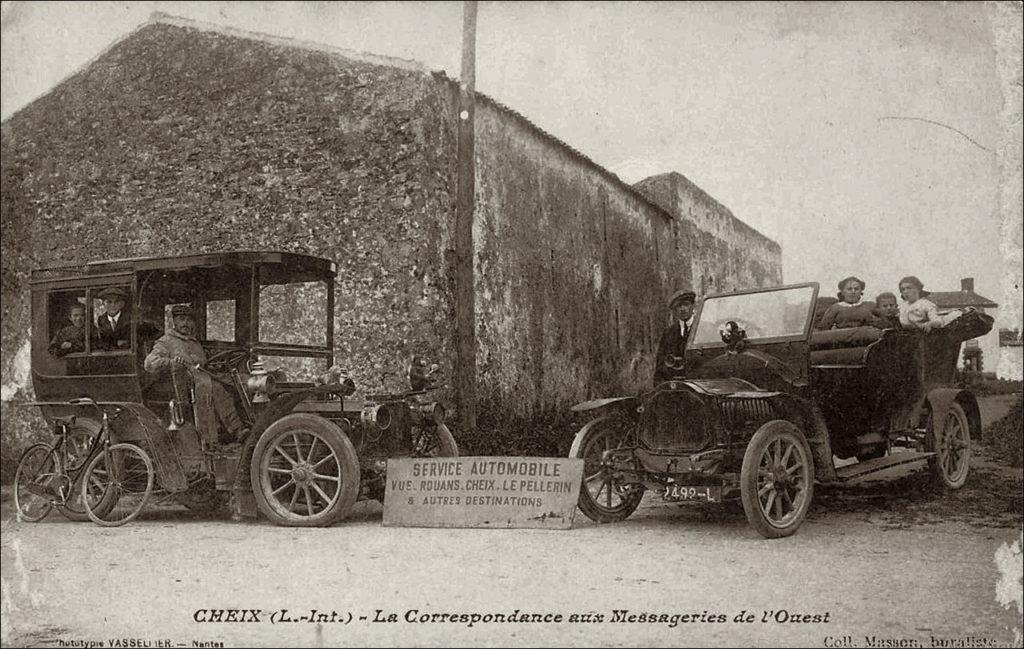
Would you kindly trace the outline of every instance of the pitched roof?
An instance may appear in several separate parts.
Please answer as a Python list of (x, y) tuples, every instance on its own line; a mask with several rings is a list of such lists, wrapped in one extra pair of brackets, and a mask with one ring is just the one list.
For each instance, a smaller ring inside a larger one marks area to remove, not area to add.
[(961, 308), (965, 307), (986, 308), (994, 308), (999, 306), (998, 304), (985, 297), (979, 295), (971, 291), (934, 291), (929, 293), (928, 299), (934, 303), (940, 308)]

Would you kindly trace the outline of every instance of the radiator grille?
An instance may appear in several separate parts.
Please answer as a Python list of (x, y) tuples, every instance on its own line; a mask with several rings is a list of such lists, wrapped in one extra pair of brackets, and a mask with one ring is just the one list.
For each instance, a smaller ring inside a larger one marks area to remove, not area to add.
[(705, 406), (700, 398), (688, 392), (672, 391), (657, 392), (646, 404), (641, 419), (641, 440), (646, 447), (652, 450), (671, 451), (698, 451), (707, 447), (712, 441), (712, 430)]
[(723, 427), (730, 431), (736, 431), (751, 427), (757, 427), (762, 423), (777, 418), (770, 402), (764, 399), (732, 398), (717, 398), (718, 407)]

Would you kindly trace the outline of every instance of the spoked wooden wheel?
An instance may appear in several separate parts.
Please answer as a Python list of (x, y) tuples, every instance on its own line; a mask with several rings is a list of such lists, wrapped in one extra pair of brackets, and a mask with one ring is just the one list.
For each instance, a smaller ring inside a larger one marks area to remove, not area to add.
[(953, 403), (947, 412), (945, 418), (945, 425), (940, 431), (932, 420), (928, 428), (928, 449), (937, 454), (929, 460), (929, 467), (935, 483), (942, 487), (950, 489), (958, 489), (964, 485), (968, 477), (971, 452), (971, 444), (969, 424), (966, 414), (959, 404)]
[(319, 416), (303, 413), (294, 413), (275, 422), (262, 435), (254, 450), (251, 471), (252, 489), (261, 512), (275, 524), (293, 526), (323, 526), (332, 524), (347, 514), (356, 501), (360, 479), (360, 472), (356, 453), (349, 439), (337, 425)]
[(91, 521), (102, 526), (120, 526), (133, 519), (140, 513), (153, 489), (154, 473), (152, 461), (142, 449), (132, 444), (122, 443), (113, 445), (94, 457), (87, 467), (82, 480), (82, 493), (81, 500)]
[(583, 480), (578, 501), (579, 508), (587, 517), (599, 523), (617, 522), (628, 518), (640, 504), (644, 489), (642, 485), (627, 483), (623, 478), (605, 459), (606, 452), (618, 448), (625, 436), (623, 427), (626, 423), (617, 417), (601, 417), (587, 423), (577, 435), (570, 451), (570, 457), (584, 459)]
[(814, 470), (809, 447), (803, 434), (796, 426), (786, 421), (776, 420), (762, 425), (747, 444), (741, 471), (741, 499), (749, 524), (765, 538), (779, 538), (794, 534), (804, 520), (813, 496)]
[(49, 445), (42, 443), (30, 446), (23, 455), (16, 470), (15, 479), (14, 500), (18, 519), (27, 522), (37, 522), (46, 517), (53, 507), (54, 502), (60, 500), (60, 490), (62, 486), (66, 489), (67, 478), (61, 470), (59, 458)]

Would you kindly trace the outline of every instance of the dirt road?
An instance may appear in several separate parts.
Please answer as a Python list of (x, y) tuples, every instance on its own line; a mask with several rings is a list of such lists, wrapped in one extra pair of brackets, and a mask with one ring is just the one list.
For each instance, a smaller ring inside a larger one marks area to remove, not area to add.
[[(454, 530), (383, 528), (379, 504), (364, 502), (347, 522), (329, 529), (294, 529), (197, 517), (177, 508), (156, 510), (120, 529), (66, 522), (56, 514), (35, 525), (13, 521), (9, 502), (3, 508), (3, 645), (88, 646), (80, 643), (140, 640), (154, 646), (280, 645), (284, 646), (441, 645), (762, 646), (934, 646), (969, 647), (1020, 644), (1021, 613), (1017, 602), (1004, 607), (998, 598), (1021, 597), (1021, 472), (988, 461), (980, 454), (966, 488), (946, 496), (932, 491), (924, 473), (910, 473), (886, 482), (819, 489), (811, 516), (794, 538), (763, 541), (747, 527), (741, 509), (680, 507), (649, 496), (634, 517), (615, 525), (597, 526), (578, 514), (574, 530)], [(509, 614), (548, 614), (547, 623), (429, 619), (433, 613)], [(243, 622), (210, 622), (213, 609), (252, 609)], [(307, 622), (312, 608), (324, 617)], [(587, 622), (569, 616), (595, 613)], [(638, 616), (657, 613), (653, 622)]]

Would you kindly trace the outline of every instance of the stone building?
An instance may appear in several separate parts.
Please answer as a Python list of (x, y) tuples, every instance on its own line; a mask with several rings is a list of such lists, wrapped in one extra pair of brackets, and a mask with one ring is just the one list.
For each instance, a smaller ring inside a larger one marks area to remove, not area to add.
[[(450, 372), (454, 356), (454, 223), (457, 84), (409, 62), (210, 26), (160, 15), (117, 42), (84, 68), (2, 124), (2, 364), (5, 399), (25, 392), (23, 351), (28, 335), (28, 272), (34, 268), (107, 258), (236, 249), (277, 249), (326, 256), (339, 264), (335, 335), (339, 357), (366, 388), (399, 387), (409, 355), (426, 352)], [(474, 218), (479, 410), (482, 420), (528, 422), (598, 393), (635, 389), (649, 380), (658, 335), (669, 316), (663, 300), (679, 286), (740, 288), (781, 282), (781, 248), (743, 223), (679, 174), (651, 178), (634, 188), (508, 108), (479, 94), (475, 123), (477, 207)]]
[[(974, 277), (961, 278), (961, 287), (959, 291), (931, 291), (927, 297), (935, 304), (941, 316), (958, 309), (973, 308), (993, 316), (999, 305), (988, 298), (974, 292)], [(965, 342), (960, 365), (966, 367), (968, 359), (980, 359), (982, 372), (995, 372), (999, 364), (999, 333), (994, 327), (987, 335)], [(970, 365), (977, 367), (974, 360)]]

